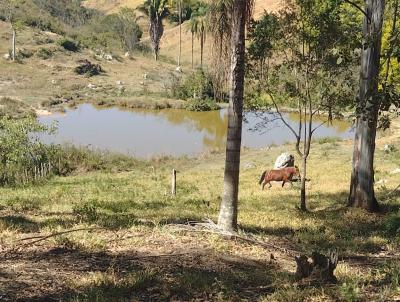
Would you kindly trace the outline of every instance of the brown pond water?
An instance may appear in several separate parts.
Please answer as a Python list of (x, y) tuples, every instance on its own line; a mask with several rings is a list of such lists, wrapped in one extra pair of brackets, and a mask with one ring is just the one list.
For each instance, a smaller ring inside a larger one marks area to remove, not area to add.
[[(227, 110), (204, 112), (194, 112), (170, 109), (162, 110), (145, 110), (123, 111), (117, 108), (98, 109), (89, 104), (84, 104), (75, 109), (70, 109), (64, 114), (45, 116), (38, 118), (43, 124), (58, 123), (58, 134), (43, 137), (44, 142), (61, 143), (69, 143), (99, 149), (120, 152), (142, 158), (148, 158), (159, 155), (179, 156), (184, 155), (195, 155), (209, 150), (223, 149), (226, 143), (227, 125)], [(294, 140), (293, 134), (279, 121), (270, 122), (265, 126), (259, 127), (264, 119), (274, 120), (274, 113), (246, 113), (243, 128), (243, 146), (254, 148), (259, 148), (271, 145), (278, 145)], [(343, 121), (334, 121), (333, 125), (320, 127), (315, 134), (315, 138), (328, 137), (349, 138), (353, 137), (350, 123)], [(297, 114), (284, 114), (290, 124), (297, 127)], [(316, 120), (314, 124), (318, 125), (320, 121)]]

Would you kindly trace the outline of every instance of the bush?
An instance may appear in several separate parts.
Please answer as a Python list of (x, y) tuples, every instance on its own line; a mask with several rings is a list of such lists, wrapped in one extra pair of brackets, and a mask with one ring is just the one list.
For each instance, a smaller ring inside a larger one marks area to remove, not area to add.
[(47, 48), (39, 48), (37, 52), (36, 51), (36, 56), (41, 59), (46, 60), (52, 57), (55, 51)]
[(49, 169), (49, 163), (54, 150), (52, 146), (48, 146), (40, 142), (39, 138), (36, 134), (46, 132), (50, 133), (52, 129), (42, 125), (34, 118), (27, 118), (16, 120), (6, 117), (0, 117), (0, 185), (16, 185), (34, 181), (45, 176), (44, 170), (48, 175)]
[(18, 51), (17, 56), (21, 59), (25, 59), (29, 58), (33, 56), (33, 52), (30, 50), (26, 49), (22, 49)]
[(129, 8), (122, 8), (118, 14), (112, 14), (107, 16), (102, 20), (103, 26), (103, 31), (105, 27), (115, 36), (120, 40), (121, 45), (123, 49), (130, 51), (137, 49), (138, 44), (142, 37), (143, 33), (139, 26), (137, 22), (137, 17), (134, 10)]
[(91, 223), (95, 222), (98, 218), (98, 214), (97, 210), (99, 205), (95, 202), (86, 202), (88, 203), (80, 204), (75, 204), (73, 207), (73, 214), (76, 215), (81, 222), (86, 222)]
[(220, 108), (215, 102), (214, 100), (210, 99), (191, 99), (189, 100), (188, 100), (185, 106), (186, 109), (190, 111), (206, 111), (219, 110)]
[(92, 64), (90, 61), (86, 60), (81, 60), (77, 62), (80, 64), (80, 65), (75, 68), (75, 73), (80, 75), (84, 75), (88, 77), (92, 77), (93, 76), (98, 75), (105, 72), (99, 64)]
[(80, 46), (79, 43), (67, 38), (63, 38), (57, 42), (58, 44), (59, 45), (65, 49), (65, 50), (73, 52), (77, 52), (80, 50)]
[(201, 99), (212, 98), (214, 97), (213, 86), (210, 75), (206, 73), (202, 70), (200, 70), (193, 73), (186, 78), (183, 82), (178, 78), (174, 77), (173, 88), (172, 92), (173, 96), (183, 99), (197, 98)]
[(384, 229), (387, 236), (395, 237), (399, 235), (400, 233), (400, 217), (398, 212), (397, 214), (395, 214), (388, 216), (384, 223)]
[(90, 171), (100, 170), (113, 171), (125, 171), (135, 169), (137, 165), (142, 163), (128, 156), (106, 152), (97, 151), (93, 151), (86, 148), (80, 148), (72, 146), (50, 145), (46, 145), (39, 140), (38, 134), (43, 133), (51, 134), (55, 131), (55, 127), (47, 127), (39, 123), (34, 117), (22, 118), (17, 120), (4, 116), (0, 116), (0, 186), (13, 186), (30, 183), (40, 180), (44, 180), (54, 175), (65, 176), (76, 172), (80, 173)]

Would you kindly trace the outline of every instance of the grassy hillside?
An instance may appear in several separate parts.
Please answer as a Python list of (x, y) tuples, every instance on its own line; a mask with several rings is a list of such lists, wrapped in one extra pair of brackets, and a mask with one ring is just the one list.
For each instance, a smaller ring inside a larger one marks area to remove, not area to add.
[[(166, 30), (161, 42), (161, 55), (166, 56), (172, 60), (177, 61), (177, 58), (179, 46), (179, 27), (173, 27), (165, 21)], [(113, 13), (118, 11), (122, 7), (136, 8), (144, 2), (141, 0), (103, 0), (99, 1), (95, 0), (88, 0), (84, 2), (85, 6), (99, 10), (106, 13)], [(270, 12), (278, 10), (282, 5), (282, 0), (255, 0), (254, 17), (257, 18), (262, 15), (266, 11)], [(182, 63), (186, 65), (186, 69), (191, 65), (191, 35), (187, 23), (183, 25), (182, 48)], [(194, 49), (195, 56), (194, 57), (194, 62), (197, 67), (200, 63), (200, 43), (196, 38)], [(209, 36), (205, 46), (205, 61), (208, 61), (211, 51), (212, 42)], [(142, 26), (146, 36), (147, 36), (148, 27), (146, 22), (142, 22)]]
[[(139, 0), (84, 0), (84, 6), (100, 10), (107, 13), (119, 11), (117, 10), (121, 7), (125, 7), (136, 8), (145, 1)], [(263, 10), (270, 11), (274, 11), (278, 10), (281, 5), (282, 0), (255, 0), (255, 6), (254, 13), (256, 18), (265, 11)]]
[(106, 13), (110, 13), (118, 11), (121, 7), (127, 7), (136, 9), (136, 8), (140, 5), (145, 1), (139, 0), (86, 0), (83, 2), (86, 7), (93, 8), (102, 11)]
[[(49, 106), (61, 108), (67, 105), (73, 106), (79, 102), (86, 101), (109, 105), (117, 104), (126, 107), (147, 107), (151, 108), (182, 107), (182, 102), (170, 100), (167, 92), (177, 75), (175, 71), (179, 46), (179, 28), (165, 21), (166, 28), (165, 33), (161, 41), (161, 62), (154, 62), (150, 54), (135, 54), (133, 59), (125, 58), (122, 50), (115, 49), (113, 55), (114, 59), (110, 61), (96, 57), (96, 51), (85, 49), (75, 53), (66, 51), (56, 44), (63, 36), (46, 31), (26, 27), (18, 34), (17, 47), (24, 57), (16, 64), (6, 60), (2, 57), (9, 51), (11, 44), (11, 36), (8, 24), (0, 21), (0, 81), (0, 97), (11, 97), (26, 102), (36, 108)], [(112, 0), (94, 1), (85, 1), (87, 7), (97, 9), (107, 13), (116, 12), (123, 6), (136, 7), (142, 2), (125, 0), (117, 1)], [(184, 23), (182, 33), (182, 65), (184, 76), (191, 72), (191, 35), (188, 29), (188, 23)], [(90, 78), (74, 74), (74, 68), (78, 66), (78, 60), (88, 59), (93, 63), (100, 64), (106, 72), (104, 75)], [(46, 20), (53, 20), (59, 32), (65, 30), (74, 35), (80, 31), (87, 32), (88, 27), (74, 28), (46, 13)], [(264, 10), (275, 10), (279, 5), (279, 1), (256, 1), (255, 16), (260, 15)], [(200, 42), (195, 38), (194, 49), (194, 66), (200, 66)], [(209, 60), (212, 42), (209, 36), (205, 45), (205, 65)], [(140, 22), (144, 34), (143, 41), (148, 43), (148, 23), (143, 18)], [(31, 2), (26, 2), (36, 11), (37, 7)], [(116, 85), (117, 81), (122, 81), (124, 85)]]
[[(377, 144), (376, 179), (377, 197), (384, 207), (381, 214), (369, 214), (361, 210), (345, 207), (350, 174), (352, 141), (320, 140), (313, 147), (309, 163), (308, 204), (310, 212), (302, 213), (297, 210), (299, 195), (299, 186), (281, 188), (279, 184), (274, 184), (272, 189), (261, 191), (257, 182), (261, 172), (272, 165), (277, 155), (286, 150), (293, 151), (291, 146), (287, 145), (266, 150), (244, 150), (242, 157), (239, 216), (240, 233), (257, 241), (246, 241), (226, 238), (211, 233), (208, 228), (193, 227), (193, 221), (201, 222), (206, 218), (217, 219), (221, 191), (224, 161), (222, 153), (195, 159), (163, 159), (126, 165), (129, 169), (117, 172), (108, 170), (54, 179), (47, 183), (19, 188), (0, 188), (0, 225), (2, 260), (0, 264), (1, 295), (4, 301), (184, 301), (393, 301), (400, 298), (399, 227), (398, 210), (400, 206), (400, 191), (393, 191), (398, 185), (398, 174), (390, 173), (400, 165), (399, 151), (387, 154), (382, 151), (385, 143), (400, 143), (399, 122), (390, 132), (380, 137)], [(341, 258), (336, 273), (338, 284), (318, 284), (310, 280), (296, 281), (294, 256), (316, 250), (326, 252), (332, 248), (337, 249)], [(178, 170), (177, 197), (170, 196), (170, 174), (172, 167)]]
[[(141, 106), (141, 102), (149, 107), (161, 108), (166, 106), (171, 107), (181, 107), (181, 102), (166, 99), (166, 90), (170, 85), (176, 66), (166, 61), (154, 62), (151, 55), (136, 54), (131, 58), (125, 58), (122, 52), (113, 53), (113, 60), (109, 61), (95, 56), (96, 52), (89, 49), (84, 49), (78, 52), (67, 51), (57, 44), (62, 37), (53, 33), (26, 28), (18, 34), (17, 45), (18, 50), (23, 52), (25, 57), (18, 63), (14, 63), (3, 58), (4, 54), (8, 53), (11, 43), (11, 37), (8, 24), (0, 21), (0, 96), (6, 96), (22, 100), (37, 108), (43, 105), (53, 104), (68, 105), (72, 106), (78, 102), (85, 101), (92, 101), (100, 104), (106, 102), (110, 105), (117, 103), (127, 107), (134, 106)], [(79, 65), (78, 61), (87, 59), (96, 64), (100, 64), (105, 71), (104, 75), (89, 78), (74, 73), (74, 68)], [(123, 85), (118, 85), (116, 81), (122, 81)]]

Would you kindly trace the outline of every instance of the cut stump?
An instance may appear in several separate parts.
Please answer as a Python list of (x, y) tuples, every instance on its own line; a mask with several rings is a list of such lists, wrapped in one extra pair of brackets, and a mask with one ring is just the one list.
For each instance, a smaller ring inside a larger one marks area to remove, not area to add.
[(337, 282), (337, 278), (334, 275), (334, 270), (336, 269), (338, 261), (338, 256), (337, 252), (330, 252), (328, 256), (322, 254), (314, 251), (310, 257), (303, 255), (295, 258), (297, 264), (296, 277), (301, 280), (306, 278), (311, 281), (327, 282), (333, 283)]

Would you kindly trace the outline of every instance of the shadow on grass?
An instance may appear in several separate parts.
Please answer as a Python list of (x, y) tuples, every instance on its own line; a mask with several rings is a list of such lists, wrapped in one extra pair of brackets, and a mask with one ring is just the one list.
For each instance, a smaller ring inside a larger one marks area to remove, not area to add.
[[(307, 221), (307, 225), (294, 228), (289, 226), (269, 227), (262, 227), (255, 225), (243, 225), (240, 227), (244, 232), (252, 234), (270, 236), (288, 240), (300, 251), (311, 252), (315, 250), (325, 252), (329, 250), (336, 249), (342, 254), (363, 253), (377, 253), (383, 250), (387, 244), (399, 245), (397, 238), (400, 227), (400, 216), (398, 213), (400, 205), (397, 203), (395, 198), (387, 199), (381, 203), (382, 212), (374, 214), (366, 212), (365, 210), (347, 207), (346, 203), (349, 192), (340, 192), (336, 194), (328, 194), (320, 192), (309, 196), (308, 213), (289, 209), (290, 215), (301, 221)], [(270, 206), (275, 210), (277, 205)], [(288, 203), (293, 204), (292, 198)]]
[[(29, 253), (22, 253), (9, 259), (5, 259), (4, 266), (10, 261), (16, 262), (20, 261), (24, 263), (23, 272), (15, 272), (16, 276), (5, 275), (3, 298), (7, 301), (50, 301), (54, 300), (67, 301), (161, 301), (213, 300), (224, 301), (243, 300), (254, 301), (274, 291), (272, 284), (279, 274), (281, 278), (292, 278), (288, 273), (279, 273), (280, 269), (276, 264), (248, 260), (244, 258), (206, 252), (202, 250), (181, 253), (177, 250), (177, 255), (154, 255), (135, 253), (136, 252), (114, 254), (57, 248), (48, 251)], [(23, 288), (16, 290), (12, 283), (19, 277), (32, 280)], [(44, 284), (40, 278), (50, 278), (51, 282)], [(39, 274), (36, 276), (28, 274)]]
[(17, 215), (9, 215), (5, 216), (1, 216), (0, 219), (0, 229), (8, 229), (17, 230), (24, 233), (29, 233), (38, 232), (40, 229), (40, 225), (36, 222), (23, 216)]

